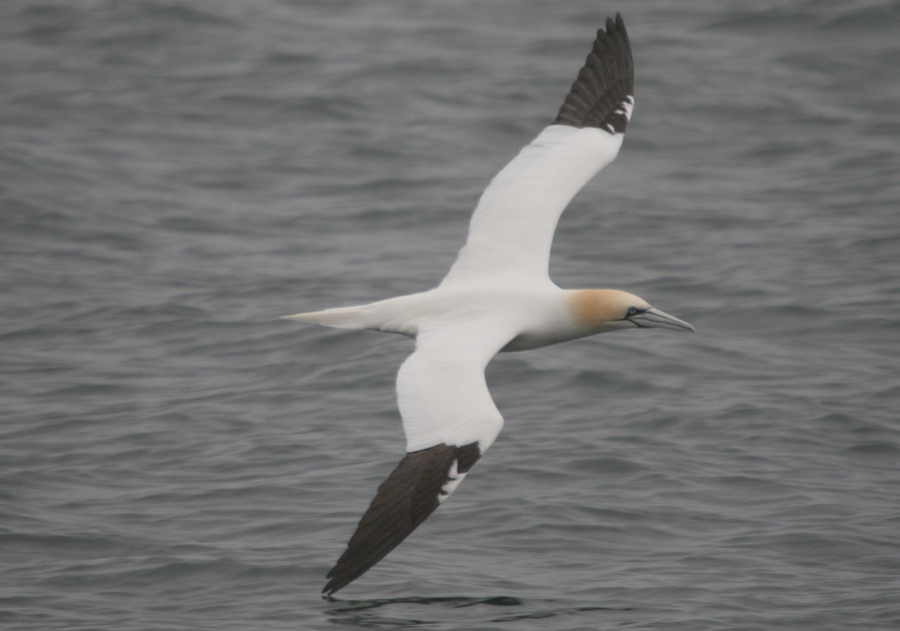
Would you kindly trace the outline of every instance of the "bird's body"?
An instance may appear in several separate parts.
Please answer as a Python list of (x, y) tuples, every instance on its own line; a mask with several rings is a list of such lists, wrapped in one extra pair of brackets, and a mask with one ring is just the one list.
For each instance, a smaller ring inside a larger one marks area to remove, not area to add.
[(617, 157), (633, 107), (633, 71), (630, 46), (620, 15), (597, 35), (594, 47), (553, 124), (548, 127), (495, 177), (480, 199), (471, 221), (468, 240), (445, 279), (433, 290), (362, 305), (287, 316), (295, 320), (340, 328), (369, 329), (405, 335), (416, 339), (416, 351), (402, 364), (397, 377), (397, 399), (407, 439), (407, 454), (380, 488), (344, 552), (331, 572), (324, 592), (330, 595), (355, 580), (401, 542), (453, 492), (502, 430), (503, 420), (488, 391), (483, 370), (498, 352), (528, 350), (617, 329), (658, 328), (693, 330), (690, 325), (651, 307), (646, 301), (630, 293), (612, 289), (563, 290), (548, 275), (550, 248), (558, 219), (569, 202), (590, 178)]
[(491, 282), (474, 283), (461, 286), (440, 286), (430, 291), (393, 298), (365, 305), (288, 316), (295, 320), (346, 329), (367, 329), (400, 334), (415, 339), (423, 327), (441, 328), (495, 321), (498, 340), (505, 335), (509, 338), (497, 352), (510, 352), (534, 349), (600, 333), (635, 326), (632, 321), (624, 321), (625, 310), (632, 305), (646, 310), (650, 306), (637, 296), (615, 290), (590, 289), (564, 290), (547, 279), (546, 283), (532, 282), (495, 284)]

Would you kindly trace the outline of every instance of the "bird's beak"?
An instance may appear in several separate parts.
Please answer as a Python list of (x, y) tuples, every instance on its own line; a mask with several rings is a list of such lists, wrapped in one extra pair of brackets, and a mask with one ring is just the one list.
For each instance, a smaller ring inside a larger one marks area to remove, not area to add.
[(662, 328), (671, 330), (695, 332), (695, 328), (690, 324), (654, 308), (650, 308), (645, 311), (625, 318), (640, 328)]

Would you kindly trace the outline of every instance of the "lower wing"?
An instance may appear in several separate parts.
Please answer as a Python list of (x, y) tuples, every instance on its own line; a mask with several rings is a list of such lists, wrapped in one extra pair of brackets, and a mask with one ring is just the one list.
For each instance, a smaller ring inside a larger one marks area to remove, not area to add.
[(376, 564), (416, 529), (462, 481), (470, 469), (499, 434), (503, 420), (488, 392), (484, 371), (487, 363), (515, 334), (510, 324), (459, 323), (453, 324), (420, 326), (416, 350), (401, 367), (397, 380), (398, 400), (408, 441), (407, 454), (380, 487), (343, 553), (327, 576), (329, 580), (322, 592), (329, 596), (349, 584)]

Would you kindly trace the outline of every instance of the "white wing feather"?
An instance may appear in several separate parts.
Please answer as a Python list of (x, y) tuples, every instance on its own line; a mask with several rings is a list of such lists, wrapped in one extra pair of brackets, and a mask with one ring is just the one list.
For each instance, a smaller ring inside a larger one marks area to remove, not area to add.
[[(579, 128), (555, 123), (545, 128), (537, 138), (523, 149), (492, 181), (481, 197), (471, 220), (468, 240), (442, 284), (480, 280), (486, 277), (515, 275), (548, 279), (549, 259), (553, 236), (560, 216), (573, 197), (596, 173), (615, 159), (625, 135), (591, 127)], [(622, 104), (630, 118), (632, 103)]]
[(462, 321), (449, 324), (434, 323), (420, 327), (415, 351), (401, 366), (397, 379), (397, 397), (407, 441), (407, 451), (411, 452), (442, 444), (458, 447), (478, 441), (481, 454), (489, 447), (502, 429), (503, 419), (488, 391), (484, 371), (491, 358), (515, 336), (516, 332), (511, 323)]

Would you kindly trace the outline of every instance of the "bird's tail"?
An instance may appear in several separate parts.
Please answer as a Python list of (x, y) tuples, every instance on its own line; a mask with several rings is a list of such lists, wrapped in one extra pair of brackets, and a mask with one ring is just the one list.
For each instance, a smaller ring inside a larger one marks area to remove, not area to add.
[(406, 296), (401, 296), (368, 304), (328, 309), (322, 311), (303, 313), (283, 317), (287, 319), (344, 329), (369, 329), (401, 334), (415, 338), (418, 328), (416, 317), (420, 312), (422, 293)]
[(368, 305), (327, 309), (322, 311), (310, 312), (281, 317), (287, 319), (344, 329), (359, 329), (372, 328)]

